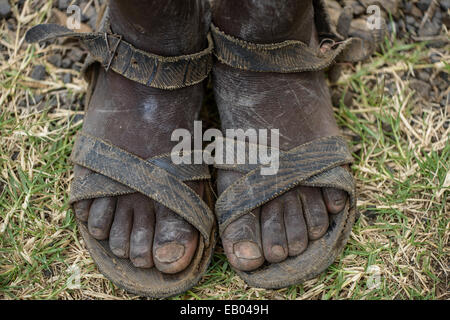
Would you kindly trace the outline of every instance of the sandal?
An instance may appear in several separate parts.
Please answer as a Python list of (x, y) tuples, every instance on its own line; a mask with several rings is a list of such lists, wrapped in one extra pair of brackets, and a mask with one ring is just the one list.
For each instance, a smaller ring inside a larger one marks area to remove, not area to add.
[[(352, 157), (343, 137), (331, 136), (317, 139), (294, 148), (286, 152), (279, 150), (279, 171), (274, 175), (261, 175), (261, 165), (214, 164), (217, 169), (235, 171), (244, 175), (225, 190), (216, 201), (215, 209), (221, 236), (229, 224), (262, 205), (298, 186), (334, 188), (344, 190), (349, 196), (345, 208), (340, 213), (330, 216), (329, 228), (323, 238), (310, 242), (305, 252), (295, 257), (289, 257), (281, 263), (266, 264), (256, 270), (247, 272), (235, 269), (236, 273), (251, 286), (270, 289), (276, 289), (298, 284), (315, 277), (329, 267), (344, 248), (357, 217), (355, 189), (355, 185), (352, 175), (341, 166), (352, 163)], [(315, 22), (321, 45), (318, 51), (299, 41), (288, 41), (272, 44), (258, 44), (245, 41), (226, 34), (213, 25), (211, 29), (215, 46), (214, 53), (220, 62), (234, 68), (256, 72), (292, 73), (297, 72), (318, 71), (330, 68), (336, 60), (343, 61), (355, 61), (365, 59), (367, 50), (359, 50), (368, 46), (367, 39), (343, 39), (331, 32), (323, 1), (318, 0), (314, 2)]]
[[(179, 215), (197, 229), (200, 235), (197, 249), (189, 266), (184, 270), (175, 274), (163, 274), (155, 268), (143, 269), (134, 267), (129, 260), (116, 257), (111, 251), (107, 241), (98, 241), (91, 236), (85, 223), (78, 221), (78, 225), (91, 256), (101, 272), (116, 285), (132, 293), (155, 298), (164, 298), (182, 293), (194, 286), (206, 271), (212, 257), (216, 241), (216, 223), (212, 209), (212, 197), (208, 191), (204, 200), (184, 182), (206, 180), (211, 178), (207, 165), (174, 165), (169, 153), (147, 159), (143, 159), (100, 139), (84, 133), (79, 133), (70, 158), (75, 164), (90, 169), (92, 173), (83, 177), (77, 177), (72, 181), (69, 200), (71, 205), (80, 200), (123, 195), (138, 192), (156, 201)], [(100, 13), (101, 20), (97, 28), (99, 32), (89, 33), (76, 33), (55, 23), (35, 26), (27, 32), (26, 39), (29, 43), (51, 40), (56, 38), (67, 37), (79, 39), (90, 53), (83, 72), (89, 83), (89, 88), (85, 98), (88, 107), (100, 68), (110, 69), (129, 79), (151, 87), (168, 90), (194, 85), (206, 79), (212, 67), (212, 38), (208, 36), (208, 48), (195, 54), (173, 57), (164, 57), (142, 51), (122, 40), (120, 35), (112, 34), (110, 27), (107, 8)]]

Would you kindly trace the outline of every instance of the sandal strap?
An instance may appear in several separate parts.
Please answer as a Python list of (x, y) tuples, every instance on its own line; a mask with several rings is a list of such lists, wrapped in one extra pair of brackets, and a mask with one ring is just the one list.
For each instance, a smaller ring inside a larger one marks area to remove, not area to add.
[[(256, 72), (292, 73), (323, 70), (333, 65), (335, 61), (353, 63), (367, 59), (375, 50), (382, 37), (376, 32), (367, 35), (355, 34), (349, 34), (350, 23), (337, 30), (332, 27), (325, 0), (313, 0), (314, 12), (314, 20), (321, 47), (316, 49), (300, 41), (291, 40), (270, 44), (260, 44), (248, 42), (226, 34), (212, 24), (211, 31), (215, 46), (214, 54), (220, 62), (238, 69)], [(341, 15), (343, 19), (349, 22), (353, 16), (346, 16), (345, 9)]]
[(212, 60), (213, 42), (211, 37), (208, 33), (208, 47), (202, 51), (193, 54), (170, 57), (161, 56), (143, 51), (124, 41), (120, 35), (113, 34), (109, 25), (108, 13), (106, 11), (101, 32), (83, 33), (78, 33), (57, 24), (43, 24), (32, 27), (26, 34), (26, 42), (32, 43), (45, 41), (63, 37), (79, 39), (90, 54), (91, 58), (100, 63), (108, 70), (112, 70), (131, 80), (150, 87), (169, 90), (195, 85), (207, 78), (212, 68)]
[(286, 152), (279, 152), (279, 169), (275, 175), (261, 175), (262, 165), (248, 166), (224, 165), (216, 165), (217, 168), (245, 172), (245, 175), (228, 187), (218, 198), (215, 207), (221, 234), (229, 224), (267, 202), (298, 186), (323, 187), (331, 187), (345, 190), (350, 196), (351, 207), (355, 207), (355, 185), (352, 175), (345, 169), (340, 166), (352, 163), (353, 159), (344, 138), (339, 136), (333, 136), (317, 139)]
[(294, 40), (289, 40), (278, 43), (268, 44), (260, 44), (248, 42), (226, 34), (213, 24), (211, 24), (211, 31), (215, 47), (214, 54), (220, 62), (238, 69), (257, 72), (267, 72), (288, 73), (314, 71), (322, 70), (332, 65), (337, 56), (342, 53), (347, 46), (352, 42), (352, 38), (341, 42), (333, 42), (331, 49), (323, 52), (319, 49), (313, 49), (303, 42)]
[(72, 184), (70, 203), (85, 199), (128, 194), (138, 192), (143, 194), (173, 211), (194, 226), (202, 235), (207, 245), (209, 244), (211, 232), (214, 222), (214, 216), (210, 208), (196, 192), (186, 185), (183, 181), (190, 181), (206, 179), (210, 179), (207, 166), (203, 165), (172, 165), (169, 154), (145, 160), (96, 137), (80, 132), (73, 149), (71, 159), (76, 164), (94, 172), (85, 178), (78, 179)]

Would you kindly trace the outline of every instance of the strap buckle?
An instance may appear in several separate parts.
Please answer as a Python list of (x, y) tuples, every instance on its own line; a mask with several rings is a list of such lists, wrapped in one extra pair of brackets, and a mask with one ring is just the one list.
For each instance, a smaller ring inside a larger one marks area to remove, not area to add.
[[(122, 40), (122, 35), (114, 34), (108, 34), (106, 31), (104, 34), (104, 38), (108, 52), (109, 56), (109, 60), (107, 65), (105, 66), (104, 66), (107, 73), (109, 70), (111, 65), (117, 51), (119, 45)], [(108, 36), (110, 36), (117, 39), (117, 41), (114, 46), (113, 50), (111, 50), (109, 43)]]

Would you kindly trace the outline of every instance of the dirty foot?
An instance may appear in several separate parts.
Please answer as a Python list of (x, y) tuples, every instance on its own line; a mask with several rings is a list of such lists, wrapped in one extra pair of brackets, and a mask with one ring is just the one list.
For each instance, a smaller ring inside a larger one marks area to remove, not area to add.
[[(117, 146), (143, 158), (147, 158), (169, 152), (175, 144), (171, 141), (171, 134), (177, 127), (192, 130), (201, 106), (204, 90), (202, 84), (175, 90), (163, 90), (147, 87), (127, 79), (111, 70), (107, 72), (101, 69), (97, 82), (85, 119), (83, 128), (84, 132), (108, 141)], [(89, 231), (93, 237), (99, 240), (108, 240), (110, 248), (117, 257), (130, 259), (134, 267), (145, 268), (155, 267), (163, 273), (176, 273), (182, 271), (189, 265), (196, 250), (199, 236), (197, 230), (173, 212), (138, 192), (130, 195), (94, 199), (81, 201), (74, 204), (75, 212), (78, 219), (87, 223)], [(206, 37), (208, 25), (204, 20), (205, 9), (200, 1), (168, 1), (114, 0), (109, 3), (112, 32), (122, 35), (124, 40), (145, 51), (164, 56), (175, 56), (194, 53), (204, 49), (206, 45)], [(202, 197), (204, 189), (202, 182), (188, 184)], [(75, 175), (89, 175), (89, 170), (76, 166)]]
[[(323, 72), (282, 73), (259, 73), (235, 69), (216, 61), (213, 72), (215, 95), (221, 117), (222, 129), (280, 129), (280, 148), (286, 151), (305, 143), (321, 137), (339, 135), (338, 127), (334, 118), (329, 92)], [(308, 241), (320, 239), (326, 233), (329, 226), (329, 215), (336, 214), (343, 210), (347, 200), (347, 194), (343, 191), (327, 188), (297, 187), (233, 222), (226, 228), (222, 236), (224, 249), (231, 264), (239, 270), (246, 271), (257, 269), (266, 261), (270, 263), (279, 263), (288, 257), (301, 254), (308, 247)], [(255, 1), (245, 0), (217, 0), (213, 9), (213, 22), (219, 29), (232, 36), (254, 43), (275, 43), (287, 40), (298, 40), (313, 46), (319, 46), (315, 32), (313, 7), (311, 0), (288, 0), (284, 1), (272, 0)], [(239, 172), (218, 171), (218, 188), (220, 193), (242, 176)]]

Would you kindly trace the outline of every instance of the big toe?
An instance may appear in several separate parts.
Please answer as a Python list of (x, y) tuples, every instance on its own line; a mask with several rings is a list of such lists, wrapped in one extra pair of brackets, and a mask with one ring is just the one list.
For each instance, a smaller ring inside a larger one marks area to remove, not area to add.
[(153, 245), (153, 259), (155, 265), (161, 272), (171, 274), (177, 273), (185, 269), (190, 263), (196, 250), (198, 241), (198, 231), (191, 225), (183, 219), (165, 207), (158, 205), (156, 212), (156, 220), (155, 233)]
[(264, 259), (261, 241), (261, 236), (259, 220), (260, 210), (258, 209), (239, 218), (228, 225), (223, 234), (222, 241), (225, 252), (231, 265), (237, 269), (243, 271), (248, 271), (255, 270), (263, 264)]

